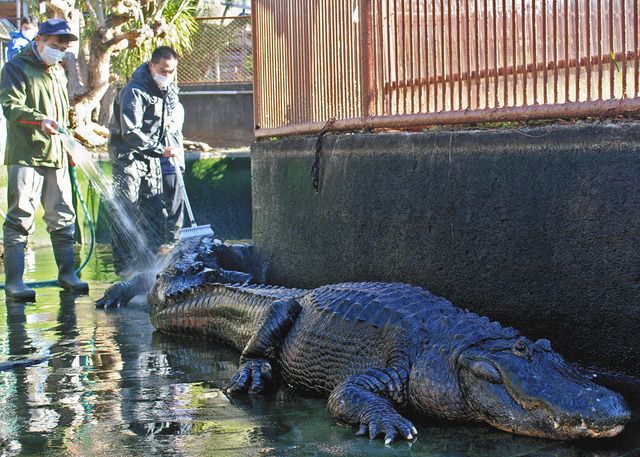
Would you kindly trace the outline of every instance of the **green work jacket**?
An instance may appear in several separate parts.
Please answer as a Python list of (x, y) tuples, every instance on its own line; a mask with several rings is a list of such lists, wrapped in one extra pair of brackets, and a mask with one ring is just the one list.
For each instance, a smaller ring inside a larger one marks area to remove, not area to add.
[(3, 66), (0, 84), (0, 103), (7, 121), (7, 143), (5, 151), (5, 165), (21, 165), (60, 168), (67, 166), (68, 160), (58, 135), (51, 136), (43, 132), (40, 127), (41, 121), (46, 118), (55, 120), (61, 127), (68, 126), (69, 106), (66, 75), (61, 65), (46, 66), (36, 55), (32, 46), (28, 46)]

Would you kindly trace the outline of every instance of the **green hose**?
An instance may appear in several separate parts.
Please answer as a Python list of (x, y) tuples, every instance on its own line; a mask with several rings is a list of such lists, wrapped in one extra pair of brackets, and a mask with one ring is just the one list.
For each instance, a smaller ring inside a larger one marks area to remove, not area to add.
[[(95, 245), (95, 228), (90, 214), (79, 188), (75, 166), (70, 166), (70, 174), (72, 185), (87, 220), (89, 226), (90, 238), (89, 250), (83, 261), (76, 270), (76, 274), (79, 274), (88, 262), (93, 252)], [(59, 286), (58, 281), (56, 280), (46, 280), (42, 281), (25, 282), (25, 285), (33, 288), (44, 287)], [(4, 283), (0, 283), (0, 289), (4, 289)]]

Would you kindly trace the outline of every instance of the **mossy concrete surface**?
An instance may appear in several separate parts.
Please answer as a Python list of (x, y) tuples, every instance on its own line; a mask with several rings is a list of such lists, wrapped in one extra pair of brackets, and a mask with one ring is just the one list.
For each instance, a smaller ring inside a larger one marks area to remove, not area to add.
[(347, 281), (399, 281), (423, 286), (461, 306), (515, 327), (533, 339), (547, 337), (561, 353), (582, 364), (640, 376), (640, 339), (637, 328), (640, 315), (640, 122), (623, 122), (549, 126), (508, 130), (446, 130), (417, 133), (374, 133), (334, 134), (325, 136), (320, 161), (320, 188), (317, 194), (312, 186), (315, 136), (256, 142), (252, 150), (254, 244), (268, 265), (268, 280), (275, 284), (304, 287)]

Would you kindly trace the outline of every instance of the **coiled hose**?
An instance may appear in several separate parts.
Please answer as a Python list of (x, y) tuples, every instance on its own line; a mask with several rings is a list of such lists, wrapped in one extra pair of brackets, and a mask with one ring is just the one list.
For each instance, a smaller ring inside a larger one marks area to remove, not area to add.
[[(77, 178), (76, 167), (71, 165), (70, 170), (70, 175), (72, 183), (72, 186), (84, 213), (88, 223), (90, 235), (89, 249), (83, 261), (76, 270), (76, 274), (79, 274), (86, 265), (91, 257), (95, 246), (95, 228), (94, 224), (79, 187)], [(57, 279), (54, 280), (49, 280), (26, 282), (25, 285), (33, 288), (42, 287), (59, 286)], [(0, 282), (0, 289), (4, 289), (5, 284)]]

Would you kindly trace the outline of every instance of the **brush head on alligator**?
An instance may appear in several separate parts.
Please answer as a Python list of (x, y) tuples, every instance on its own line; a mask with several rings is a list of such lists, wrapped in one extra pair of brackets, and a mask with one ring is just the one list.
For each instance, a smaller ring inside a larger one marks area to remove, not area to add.
[[(517, 331), (461, 309), (419, 287), (394, 283), (350, 283), (330, 285), (311, 290), (274, 287), (261, 284), (264, 271), (248, 246), (229, 246), (206, 237), (181, 243), (152, 283), (148, 296), (152, 323), (161, 332), (226, 343), (241, 352), (240, 365), (230, 382), (229, 394), (260, 393), (277, 378), (296, 388), (329, 397), (328, 408), (336, 422), (358, 427), (357, 433), (373, 438), (383, 436), (386, 442), (415, 437), (416, 429), (406, 417), (428, 417), (483, 422), (510, 433), (555, 439), (604, 438), (620, 434), (631, 413), (620, 395), (591, 381), (591, 377), (563, 359), (546, 340), (530, 341)], [(118, 290), (118, 297), (128, 295)]]

